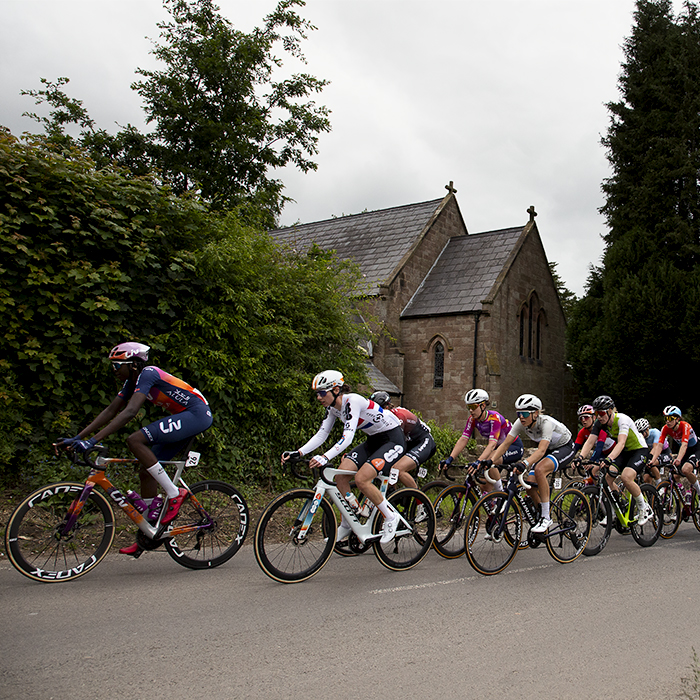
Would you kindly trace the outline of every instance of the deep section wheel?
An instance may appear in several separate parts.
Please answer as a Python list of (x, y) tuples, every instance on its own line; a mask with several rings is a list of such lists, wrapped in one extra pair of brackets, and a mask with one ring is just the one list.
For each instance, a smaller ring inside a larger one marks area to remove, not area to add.
[(612, 508), (608, 499), (600, 490), (597, 486), (590, 485), (585, 487), (583, 490), (584, 495), (588, 498), (591, 509), (591, 530), (588, 541), (582, 553), (586, 556), (593, 556), (601, 552), (607, 544), (613, 527), (612, 522), (613, 515)]
[(436, 530), (433, 546), (440, 555), (448, 559), (457, 558), (465, 553), (465, 527), (470, 512), (477, 500), (473, 490), (468, 491), (466, 486), (452, 485), (443, 490), (434, 503), (436, 519)]
[[(643, 547), (651, 546), (656, 542), (660, 535), (664, 522), (664, 513), (661, 501), (658, 493), (654, 487), (649, 484), (641, 484), (642, 493), (652, 510), (652, 516), (644, 525), (640, 525), (635, 521), (630, 523), (630, 530), (633, 537), (638, 544)], [(632, 499), (631, 518), (636, 518), (638, 513), (636, 499)]]
[[(256, 529), (254, 546), (256, 559), (262, 570), (273, 579), (285, 583), (291, 583), (303, 581), (318, 573), (331, 557), (335, 540), (337, 525), (331, 504), (325, 499), (316, 500), (312, 489), (294, 489), (279, 496), (270, 503), (261, 516)], [(308, 514), (313, 511), (315, 516), (304, 533), (303, 527)], [(321, 524), (326, 518), (326, 528)]]
[(108, 552), (115, 535), (113, 510), (103, 494), (94, 490), (90, 494), (75, 522), (69, 530), (65, 528), (74, 503), (83, 491), (85, 485), (81, 483), (61, 482), (46, 486), (32, 493), (15, 509), (7, 525), (5, 538), (6, 550), (11, 562), (19, 572), (34, 580), (44, 582), (69, 581), (83, 575), (99, 563)]
[(550, 514), (553, 524), (549, 529), (546, 545), (551, 556), (560, 563), (568, 563), (575, 560), (583, 553), (589, 538), (591, 527), (591, 510), (588, 498), (580, 491), (576, 489), (567, 488), (560, 492), (551, 504)]
[(190, 486), (194, 498), (188, 498), (183, 504), (174, 523), (174, 529), (187, 528), (185, 532), (169, 537), (165, 543), (165, 547), (172, 558), (185, 567), (196, 569), (212, 568), (221, 565), (233, 557), (242, 545), (248, 532), (250, 517), (248, 507), (241, 493), (231, 485), (221, 481), (207, 480)]
[(669, 480), (663, 480), (656, 487), (663, 510), (663, 524), (661, 529), (660, 536), (665, 539), (670, 539), (676, 534), (681, 522), (683, 506), (683, 500), (678, 491)]

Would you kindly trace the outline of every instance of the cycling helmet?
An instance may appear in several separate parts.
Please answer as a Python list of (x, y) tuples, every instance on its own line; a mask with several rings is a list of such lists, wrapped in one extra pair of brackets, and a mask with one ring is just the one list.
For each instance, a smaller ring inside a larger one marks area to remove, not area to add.
[(663, 413), (664, 416), (676, 416), (680, 419), (682, 415), (680, 408), (674, 405), (669, 405), (664, 408)]
[(344, 383), (344, 378), (341, 372), (334, 370), (327, 370), (316, 375), (312, 382), (312, 389), (315, 391), (329, 391), (335, 387), (342, 387)]
[(136, 342), (124, 342), (113, 347), (109, 354), (109, 361), (130, 361), (139, 360), (143, 362), (147, 362), (150, 349), (149, 346)]
[(540, 399), (534, 395), (530, 394), (524, 394), (519, 396), (515, 403), (515, 407), (516, 411), (533, 411), (542, 409), (542, 403)]
[(585, 405), (580, 406), (577, 412), (577, 416), (580, 418), (585, 415), (593, 416), (595, 412), (592, 405), (585, 404)]
[(610, 396), (606, 395), (599, 395), (593, 402), (592, 406), (596, 411), (601, 410), (606, 410), (614, 408), (615, 404), (613, 400)]
[(636, 428), (642, 433), (650, 429), (650, 425), (648, 420), (644, 418), (637, 419), (635, 423)]
[(490, 397), (488, 393), (481, 389), (472, 389), (466, 393), (464, 401), (467, 405), (472, 404), (478, 404), (484, 402), (488, 402)]
[(379, 406), (383, 407), (391, 401), (390, 396), (387, 392), (383, 391), (375, 391), (370, 397), (370, 399), (380, 405)]

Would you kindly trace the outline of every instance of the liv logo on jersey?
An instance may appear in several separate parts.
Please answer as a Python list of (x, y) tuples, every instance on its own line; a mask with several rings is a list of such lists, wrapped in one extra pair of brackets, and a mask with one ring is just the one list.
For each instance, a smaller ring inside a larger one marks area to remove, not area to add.
[(180, 430), (181, 426), (181, 420), (173, 420), (172, 418), (168, 418), (167, 424), (166, 426), (165, 421), (161, 421), (159, 425), (160, 428), (163, 433), (169, 433), (175, 431)]

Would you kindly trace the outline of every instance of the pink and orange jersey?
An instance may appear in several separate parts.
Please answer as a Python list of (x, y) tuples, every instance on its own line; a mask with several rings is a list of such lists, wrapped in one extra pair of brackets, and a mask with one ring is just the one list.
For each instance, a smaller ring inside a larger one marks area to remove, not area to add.
[(162, 407), (171, 414), (176, 414), (186, 410), (195, 401), (201, 401), (208, 405), (206, 399), (199, 391), (180, 379), (154, 366), (147, 366), (140, 373), (135, 383), (130, 380), (126, 381), (117, 395), (127, 403), (134, 393), (142, 393), (146, 395), (146, 400), (157, 406)]
[(481, 435), (489, 440), (496, 440), (498, 445), (502, 443), (511, 429), (512, 425), (510, 421), (494, 410), (488, 410), (486, 417), (483, 421), (475, 421), (474, 417), (470, 415), (468, 419), (462, 436), (468, 439), (472, 436), (475, 427)]

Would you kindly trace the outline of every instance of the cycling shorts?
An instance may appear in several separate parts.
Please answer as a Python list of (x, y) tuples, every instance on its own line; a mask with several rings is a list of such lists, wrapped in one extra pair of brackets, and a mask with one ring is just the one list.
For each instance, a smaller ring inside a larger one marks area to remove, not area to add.
[(634, 469), (639, 476), (644, 472), (646, 465), (646, 459), (649, 451), (647, 447), (635, 450), (627, 451), (623, 451), (614, 461), (621, 473), (626, 468)]
[(378, 473), (387, 476), (394, 465), (405, 453), (405, 442), (403, 428), (398, 426), (389, 430), (369, 436), (367, 440), (356, 447), (344, 456), (360, 468), (366, 463), (370, 463)]
[(509, 465), (522, 460), (524, 452), (524, 447), (521, 438), (518, 436), (515, 441), (511, 444), (502, 457), (502, 465)]
[(436, 445), (434, 439), (429, 431), (423, 431), (422, 435), (416, 439), (412, 437), (406, 444), (406, 456), (410, 457), (415, 462), (417, 466), (424, 463), (434, 455), (436, 451)]
[[(573, 441), (570, 441), (556, 448), (547, 451), (545, 455), (538, 463), (548, 458), (554, 463), (554, 469), (552, 473), (556, 473), (559, 469), (563, 467), (571, 461), (576, 453), (576, 447)], [(534, 473), (534, 467), (530, 473)]]
[(146, 426), (141, 429), (158, 460), (169, 460), (181, 450), (192, 437), (207, 430), (212, 424), (213, 419), (210, 407), (199, 400), (185, 411), (165, 417)]
[(696, 442), (694, 446), (688, 446), (684, 455), (682, 459), (681, 467), (688, 462), (692, 464), (694, 471), (698, 465), (698, 451), (700, 451), (700, 442)]

